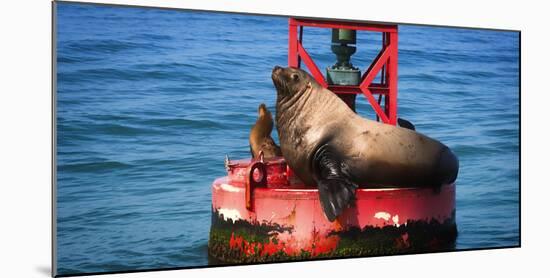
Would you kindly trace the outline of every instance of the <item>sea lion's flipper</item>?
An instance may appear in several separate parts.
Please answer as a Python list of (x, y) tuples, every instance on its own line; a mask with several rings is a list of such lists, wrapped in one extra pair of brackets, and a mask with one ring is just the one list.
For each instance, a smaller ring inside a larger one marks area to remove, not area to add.
[(333, 222), (336, 218), (344, 209), (348, 207), (355, 198), (355, 190), (358, 186), (349, 180), (347, 172), (347, 167), (332, 150), (330, 146), (325, 144), (318, 149), (314, 154), (312, 162), (314, 177), (318, 187), (320, 200), (323, 210), (329, 221)]
[(415, 126), (411, 122), (407, 120), (402, 118), (397, 118), (398, 126), (409, 129), (415, 131)]

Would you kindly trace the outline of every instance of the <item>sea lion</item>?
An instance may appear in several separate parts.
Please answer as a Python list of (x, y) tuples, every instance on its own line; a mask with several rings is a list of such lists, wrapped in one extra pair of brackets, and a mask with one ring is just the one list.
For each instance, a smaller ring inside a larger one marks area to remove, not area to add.
[(258, 159), (260, 156), (260, 151), (262, 151), (265, 159), (282, 156), (281, 150), (279, 146), (278, 147), (270, 135), (273, 129), (273, 119), (271, 113), (263, 103), (258, 106), (258, 118), (256, 122), (252, 128), (249, 136), (250, 150), (253, 158)]
[(438, 141), (409, 129), (381, 123), (363, 118), (356, 114), (341, 100), (333, 93), (316, 82), (314, 78), (301, 69), (291, 68), (283, 68), (276, 66), (272, 72), (272, 79), (277, 91), (276, 120), (282, 154), (290, 167), (305, 184), (317, 185), (319, 191), (321, 204), (327, 218), (332, 222), (355, 199), (355, 189), (360, 185), (367, 185), (371, 187), (421, 187), (431, 186), (437, 188), (443, 184), (455, 182), (458, 171), (458, 160), (449, 148)]

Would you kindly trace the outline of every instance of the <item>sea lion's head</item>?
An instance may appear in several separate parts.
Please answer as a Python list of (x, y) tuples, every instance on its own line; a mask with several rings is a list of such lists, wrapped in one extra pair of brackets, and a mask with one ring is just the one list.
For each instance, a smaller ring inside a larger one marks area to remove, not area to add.
[(259, 117), (263, 117), (267, 116), (271, 117), (271, 115), (270, 111), (269, 111), (264, 103), (261, 103), (258, 108), (258, 115)]
[(279, 66), (274, 66), (272, 73), (272, 79), (275, 87), (277, 91), (279, 97), (287, 97), (292, 96), (298, 93), (301, 93), (312, 87), (315, 82), (311, 76), (307, 73), (301, 69), (288, 67), (287, 68), (283, 68)]

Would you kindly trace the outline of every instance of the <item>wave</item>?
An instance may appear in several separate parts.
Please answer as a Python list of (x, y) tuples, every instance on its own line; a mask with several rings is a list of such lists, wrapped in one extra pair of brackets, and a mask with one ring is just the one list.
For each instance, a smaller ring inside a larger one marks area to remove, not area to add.
[(483, 145), (476, 145), (472, 144), (472, 145), (457, 144), (452, 147), (453, 152), (456, 153), (459, 158), (463, 156), (468, 156), (472, 155), (478, 157), (482, 155), (498, 154), (501, 152), (499, 148), (485, 144)]
[(128, 37), (127, 36), (127, 40), (138, 40), (157, 41), (167, 41), (172, 40), (175, 38), (169, 35), (154, 34), (150, 33), (144, 33), (142, 34), (132, 35)]
[(66, 72), (58, 72), (58, 79), (63, 81), (72, 83), (79, 82), (88, 82), (108, 84), (112, 81), (137, 81), (158, 80), (167, 81), (174, 80), (187, 83), (199, 83), (205, 81), (206, 76), (196, 75), (191, 71), (179, 71), (155, 69), (144, 70), (113, 68), (94, 68), (92, 69), (85, 69)]
[(111, 124), (105, 123), (107, 124), (97, 124), (93, 126), (93, 130), (97, 133), (104, 134), (122, 136), (134, 136), (146, 134), (153, 134), (157, 133), (153, 130), (145, 128), (132, 127), (127, 125), (115, 124)]
[(92, 172), (103, 171), (110, 170), (108, 171), (127, 169), (132, 167), (131, 165), (116, 161), (103, 161), (99, 162), (76, 163), (68, 164), (58, 164), (58, 171), (67, 172)]
[(140, 121), (140, 124), (157, 127), (178, 127), (187, 128), (210, 129), (220, 129), (224, 127), (220, 123), (210, 120), (202, 119), (198, 120), (194, 120), (182, 118), (158, 118), (156, 119), (145, 119)]
[(151, 49), (155, 47), (151, 44), (145, 43), (139, 43), (132, 41), (126, 41), (114, 39), (84, 39), (82, 40), (77, 40), (73, 41), (61, 42), (58, 45), (60, 51), (83, 52), (87, 54), (102, 54), (106, 53), (113, 54), (126, 51), (140, 49)]
[(175, 70), (195, 70), (201, 68), (195, 64), (188, 63), (172, 62), (161, 62), (159, 63), (143, 63), (135, 65), (132, 66), (132, 68), (141, 70), (154, 69), (159, 69), (166, 70), (170, 69)]
[(149, 188), (147, 189), (135, 190), (134, 189), (130, 195), (135, 196), (147, 196), (165, 193), (180, 191), (179, 190), (178, 188)]
[(417, 73), (415, 74), (404, 74), (400, 75), (400, 79), (404, 82), (423, 82), (425, 85), (425, 82), (431, 82), (439, 84), (444, 84), (463, 85), (467, 85), (471, 83), (460, 78), (453, 76), (449, 76), (447, 73), (447, 76), (433, 74), (425, 73)]

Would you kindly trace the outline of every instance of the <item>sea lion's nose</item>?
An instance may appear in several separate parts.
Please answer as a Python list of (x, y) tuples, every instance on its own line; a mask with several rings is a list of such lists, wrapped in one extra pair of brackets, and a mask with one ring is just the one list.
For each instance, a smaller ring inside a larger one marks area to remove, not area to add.
[(283, 70), (283, 68), (277, 65), (277, 66), (274, 67), (272, 73), (275, 74), (276, 74), (282, 70)]
[(458, 172), (459, 164), (457, 157), (454, 154), (447, 146), (442, 151), (440, 155), (437, 172), (437, 175), (441, 184), (447, 184), (452, 183), (456, 180)]

